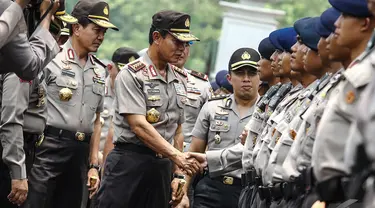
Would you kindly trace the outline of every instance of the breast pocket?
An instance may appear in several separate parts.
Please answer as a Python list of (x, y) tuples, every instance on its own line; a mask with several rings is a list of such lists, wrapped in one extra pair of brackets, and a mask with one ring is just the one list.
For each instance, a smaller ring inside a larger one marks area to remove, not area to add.
[(50, 83), (50, 87), (49, 87), (51, 98), (60, 103), (66, 105), (71, 106), (75, 106), (77, 103), (79, 99), (80, 93), (78, 89), (78, 83), (74, 78), (66, 76), (60, 76), (55, 79), (55, 83)]
[[(92, 85), (91, 93), (88, 94), (87, 99), (88, 102), (91, 110), (96, 111), (96, 110), (98, 107), (99, 103), (101, 99), (104, 95), (105, 87), (104, 83), (100, 83), (94, 82)], [(90, 86), (86, 86), (88, 93), (90, 90)]]

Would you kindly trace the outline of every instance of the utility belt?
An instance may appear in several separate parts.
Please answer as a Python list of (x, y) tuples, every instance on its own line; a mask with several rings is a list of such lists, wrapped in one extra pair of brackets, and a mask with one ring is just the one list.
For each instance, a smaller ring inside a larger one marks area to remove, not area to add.
[(312, 168), (307, 168), (302, 171), (300, 176), (295, 179), (295, 180), (291, 182), (287, 182), (275, 183), (266, 187), (264, 186), (260, 186), (259, 189), (259, 195), (262, 200), (265, 199), (268, 201), (276, 201), (282, 198), (286, 200), (294, 200), (298, 198), (300, 196), (311, 192), (314, 186), (315, 180), (312, 173)]
[(91, 139), (92, 133), (86, 133), (75, 131), (66, 130), (58, 128), (51, 126), (46, 126), (46, 128), (44, 132), (45, 135), (49, 135), (54, 136), (68, 138), (74, 139), (78, 141), (83, 142), (89, 143)]
[(246, 171), (245, 173), (241, 175), (241, 184), (243, 187), (250, 186), (254, 186), (258, 187), (263, 185), (262, 181), (262, 177), (261, 176), (257, 176), (256, 171), (253, 167), (250, 171)]
[(116, 142), (114, 145), (116, 146), (114, 147), (123, 150), (125, 150), (141, 154), (144, 154), (152, 156), (159, 159), (161, 159), (164, 157), (160, 154), (158, 154), (149, 148), (145, 146), (138, 145), (131, 143)]
[(24, 131), (23, 134), (24, 142), (24, 146), (29, 145), (27, 144), (32, 144), (36, 146), (37, 147), (39, 147), (43, 141), (44, 139), (44, 133), (39, 134), (33, 133), (29, 133)]

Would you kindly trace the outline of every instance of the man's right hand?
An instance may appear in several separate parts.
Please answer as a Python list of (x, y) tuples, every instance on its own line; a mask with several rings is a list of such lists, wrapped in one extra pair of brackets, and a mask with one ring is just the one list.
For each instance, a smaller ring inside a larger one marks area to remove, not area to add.
[(16, 0), (15, 2), (23, 9), (29, 4), (30, 0)]
[(203, 167), (202, 169), (198, 161), (194, 158), (189, 158), (188, 153), (182, 153), (180, 152), (174, 157), (173, 162), (180, 168), (188, 174), (189, 176), (193, 176), (194, 175), (198, 172), (203, 172)]
[(8, 196), (9, 201), (13, 203), (13, 204), (17, 204), (18, 206), (22, 205), (27, 198), (28, 190), (28, 186), (27, 179), (13, 179), (11, 183), (11, 192)]

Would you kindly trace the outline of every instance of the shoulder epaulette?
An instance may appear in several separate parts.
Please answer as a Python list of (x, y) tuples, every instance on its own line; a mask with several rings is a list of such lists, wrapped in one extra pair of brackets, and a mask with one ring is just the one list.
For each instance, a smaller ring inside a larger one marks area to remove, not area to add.
[(219, 100), (226, 98), (230, 96), (230, 94), (220, 94), (222, 95), (217, 95), (211, 96), (208, 100), (208, 101)]
[(206, 74), (193, 70), (192, 69), (190, 73), (193, 77), (194, 76), (201, 79), (205, 81), (208, 81), (208, 76)]
[(128, 64), (128, 69), (132, 71), (133, 72), (137, 72), (145, 68), (147, 66), (144, 63), (139, 60), (136, 60)]
[(187, 77), (187, 72), (186, 74), (185, 70), (179, 68), (179, 67), (172, 65), (170, 65), (173, 70), (185, 77)]
[(92, 58), (95, 63), (97, 63), (104, 68), (105, 68), (108, 66), (105, 64), (95, 56), (93, 55), (91, 55)]

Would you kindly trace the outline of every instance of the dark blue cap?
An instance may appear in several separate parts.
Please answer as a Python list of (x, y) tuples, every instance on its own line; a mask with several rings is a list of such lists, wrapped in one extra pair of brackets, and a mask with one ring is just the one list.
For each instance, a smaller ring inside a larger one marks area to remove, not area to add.
[(318, 43), (320, 39), (320, 36), (316, 31), (315, 29), (317, 22), (321, 21), (319, 17), (315, 17), (311, 18), (312, 17), (307, 17), (298, 20), (294, 23), (294, 27), (296, 31), (300, 37), (302, 42), (308, 47), (316, 51), (318, 50), (317, 47)]
[(270, 58), (275, 51), (276, 49), (272, 43), (271, 42), (269, 38), (268, 37), (264, 39), (259, 43), (258, 50), (262, 57), (263, 58), (269, 60), (270, 60)]
[(317, 22), (315, 29), (318, 34), (322, 37), (326, 38), (332, 33), (335, 31), (335, 27), (334, 24), (339, 17), (341, 13), (336, 9), (332, 7), (323, 12), (320, 17), (320, 21)]
[(219, 85), (215, 82), (217, 81), (214, 81), (210, 82), (210, 83), (213, 91), (217, 91), (215, 90), (219, 89)]
[(287, 27), (289, 28), (284, 28), (273, 31), (269, 36), (270, 41), (275, 47), (275, 48), (280, 50), (285, 51), (292, 53), (291, 48), (296, 42), (297, 40), (296, 38), (297, 34), (293, 27)]
[(217, 73), (215, 78), (216, 82), (220, 88), (222, 88), (226, 89), (230, 92), (233, 93), (233, 88), (232, 86), (227, 79), (228, 70), (222, 70)]
[(357, 17), (369, 17), (373, 16), (369, 10), (368, 11), (367, 0), (329, 0), (329, 3), (335, 8), (341, 12), (347, 14)]

